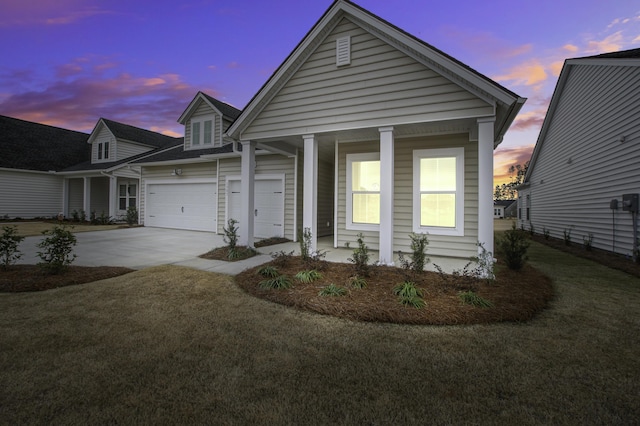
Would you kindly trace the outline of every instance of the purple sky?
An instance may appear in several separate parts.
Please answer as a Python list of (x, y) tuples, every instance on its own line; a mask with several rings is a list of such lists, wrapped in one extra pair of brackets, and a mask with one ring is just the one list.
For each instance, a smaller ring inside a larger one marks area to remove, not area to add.
[[(331, 4), (332, 0), (187, 0), (183, 1), (137, 0), (0, 0), (0, 114), (71, 129), (89, 132), (101, 117), (173, 135), (182, 135), (184, 130), (176, 121), (199, 89), (242, 109)], [(357, 4), (395, 25), (431, 44), (500, 83), (528, 100), (495, 156), (497, 182), (502, 181), (509, 165), (526, 161), (535, 142), (564, 59), (640, 47), (640, 4), (635, 0), (558, 0), (518, 1), (494, 0), (487, 2), (472, 0), (356, 0)]]

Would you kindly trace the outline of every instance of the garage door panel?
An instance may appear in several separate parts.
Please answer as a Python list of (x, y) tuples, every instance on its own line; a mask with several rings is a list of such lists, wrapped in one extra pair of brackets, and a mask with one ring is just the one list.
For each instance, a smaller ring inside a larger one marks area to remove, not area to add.
[[(254, 223), (254, 235), (259, 238), (280, 237), (284, 237), (284, 200), (283, 181), (280, 179), (256, 179), (254, 193), (254, 206), (255, 210)], [(241, 205), (240, 188), (240, 181), (236, 180), (229, 181), (228, 206), (228, 218), (233, 218), (239, 221)]]
[(147, 214), (147, 226), (194, 230), (210, 231), (215, 232), (217, 219), (217, 185), (213, 183), (186, 183), (149, 184), (146, 204)]

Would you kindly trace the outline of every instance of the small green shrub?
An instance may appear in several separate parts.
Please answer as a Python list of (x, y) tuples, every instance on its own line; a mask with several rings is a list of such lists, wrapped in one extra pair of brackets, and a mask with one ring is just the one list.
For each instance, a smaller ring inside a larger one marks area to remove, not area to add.
[(406, 281), (401, 284), (397, 286), (393, 289), (394, 294), (397, 295), (401, 304), (411, 306), (417, 309), (423, 308), (426, 304), (424, 300), (422, 299), (423, 295), (422, 291), (416, 287), (414, 283), (409, 281)]
[(255, 256), (258, 252), (254, 249), (249, 247), (243, 246), (236, 246), (233, 248), (228, 248), (227, 253), (227, 258), (231, 261), (246, 259)]
[(279, 275), (279, 276), (261, 281), (259, 284), (260, 288), (267, 289), (286, 289), (291, 287), (292, 283), (290, 279), (285, 275)]
[(313, 251), (311, 245), (312, 235), (309, 228), (304, 228), (304, 231), (299, 236), (299, 240), (301, 256), (302, 259), (307, 268), (321, 270), (326, 266), (324, 259), (326, 255), (326, 251), (318, 250)]
[(564, 244), (568, 246), (571, 246), (571, 234), (572, 230), (570, 229), (564, 229), (563, 232), (563, 236)]
[(22, 253), (18, 249), (18, 245), (23, 241), (25, 237), (17, 235), (17, 226), (2, 226), (3, 233), (0, 236), (0, 262), (3, 269), (7, 268), (14, 263), (20, 258), (22, 257)]
[(357, 234), (357, 241), (358, 247), (355, 249), (353, 251), (352, 257), (348, 258), (350, 262), (354, 263), (355, 267), (356, 274), (363, 276), (368, 276), (369, 272), (369, 267), (368, 263), (370, 257), (368, 252), (368, 248), (364, 242), (364, 237), (362, 233)]
[(308, 270), (306, 271), (302, 271), (297, 273), (295, 277), (298, 281), (305, 283), (309, 283), (319, 279), (322, 278), (322, 274), (315, 270)]
[(407, 279), (415, 275), (423, 272), (426, 265), (429, 261), (429, 259), (426, 255), (428, 240), (427, 234), (421, 234), (411, 233), (409, 236), (411, 240), (410, 246), (411, 250), (410, 259), (405, 258), (402, 252), (398, 252), (399, 262), (403, 270), (407, 272)]
[(550, 231), (545, 227), (543, 227), (543, 235), (545, 240), (549, 240), (550, 238)]
[(352, 287), (361, 289), (366, 287), (367, 286), (367, 282), (365, 278), (357, 276), (355, 276), (350, 278), (350, 284)]
[(505, 263), (509, 269), (517, 270), (522, 268), (527, 258), (526, 254), (530, 244), (523, 231), (516, 229), (515, 223), (510, 230), (505, 231), (502, 237), (498, 239), (498, 249), (503, 254)]
[(493, 253), (489, 252), (484, 246), (484, 243), (479, 242), (476, 244), (479, 249), (479, 252), (477, 256), (471, 257), (471, 262), (475, 262), (477, 266), (472, 272), (477, 278), (482, 279), (493, 281), (495, 280), (495, 275), (494, 271), (495, 267), (495, 263)]
[(73, 262), (77, 256), (73, 252), (73, 248), (77, 242), (76, 238), (68, 228), (64, 226), (54, 226), (54, 229), (42, 231), (45, 237), (36, 247), (43, 249), (37, 253), (42, 261), (40, 265), (50, 273), (55, 274), (63, 272), (65, 268)]
[(336, 286), (336, 285), (332, 283), (322, 289), (319, 293), (320, 296), (342, 296), (346, 295), (348, 291), (344, 287)]
[(272, 260), (273, 258), (272, 264), (277, 267), (286, 267), (289, 263), (292, 258), (294, 253), (293, 251), (289, 252), (286, 252), (282, 250), (277, 252), (271, 253)]
[(592, 250), (592, 246), (593, 238), (594, 237), (593, 233), (589, 233), (587, 236), (583, 236), (583, 246), (587, 251), (591, 251)]
[(227, 222), (227, 226), (223, 228), (223, 241), (226, 243), (230, 253), (236, 248), (238, 240), (238, 227), (236, 226), (238, 222), (234, 218), (229, 218)]
[(461, 293), (460, 291), (459, 296), (463, 303), (478, 307), (485, 308), (492, 307), (493, 305), (491, 302), (483, 298), (478, 295), (473, 291), (466, 291)]
[(311, 256), (311, 242), (312, 236), (310, 228), (305, 228), (299, 235), (300, 254), (303, 260), (308, 260)]
[(279, 276), (280, 275), (276, 267), (270, 265), (266, 266), (265, 266), (258, 270), (258, 274), (265, 278), (275, 278)]
[(535, 233), (535, 228), (533, 224), (534, 223), (530, 223), (530, 225), (529, 232), (532, 237)]
[(126, 221), (129, 226), (137, 225), (138, 221), (138, 211), (136, 207), (134, 206), (129, 206), (126, 211)]

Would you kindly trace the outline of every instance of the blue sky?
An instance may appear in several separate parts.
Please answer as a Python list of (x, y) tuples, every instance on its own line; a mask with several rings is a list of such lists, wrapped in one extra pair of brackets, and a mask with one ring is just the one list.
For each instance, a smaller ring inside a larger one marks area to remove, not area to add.
[[(333, 2), (329, 0), (240, 0), (228, 1), (206, 0), (167, 1), (129, 0), (0, 0), (0, 114), (90, 133), (98, 118), (103, 117), (168, 134), (181, 135), (183, 130), (176, 120), (199, 89), (242, 109)], [(529, 100), (494, 156), (496, 182), (503, 181), (509, 164), (526, 162), (535, 142), (564, 59), (640, 47), (640, 2), (627, 0), (608, 1), (588, 0), (489, 1), (355, 0), (357, 4), (472, 67)]]

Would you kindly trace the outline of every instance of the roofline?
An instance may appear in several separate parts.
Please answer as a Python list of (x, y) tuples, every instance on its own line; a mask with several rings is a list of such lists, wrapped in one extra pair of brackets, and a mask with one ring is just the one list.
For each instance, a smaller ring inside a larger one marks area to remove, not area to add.
[(189, 116), (193, 113), (193, 111), (197, 99), (201, 99), (209, 105), (213, 110), (219, 114), (224, 117), (224, 114), (209, 101), (202, 91), (198, 91), (187, 107), (180, 116), (177, 121), (178, 123), (184, 125)]
[(53, 170), (40, 170), (24, 169), (5, 167), (0, 167), (0, 171), (16, 172), (25, 173), (32, 173), (45, 174), (49, 175), (59, 173)]
[(323, 28), (341, 11), (383, 31), (395, 39), (420, 52), (442, 67), (450, 70), (504, 104), (511, 105), (515, 102), (521, 106), (526, 99), (521, 97), (440, 50), (390, 23), (349, 0), (336, 0), (327, 10), (253, 97), (236, 120), (229, 127), (225, 133), (239, 140), (240, 129), (246, 117), (274, 87), (288, 70), (295, 65), (295, 61), (311, 42), (315, 40)]

